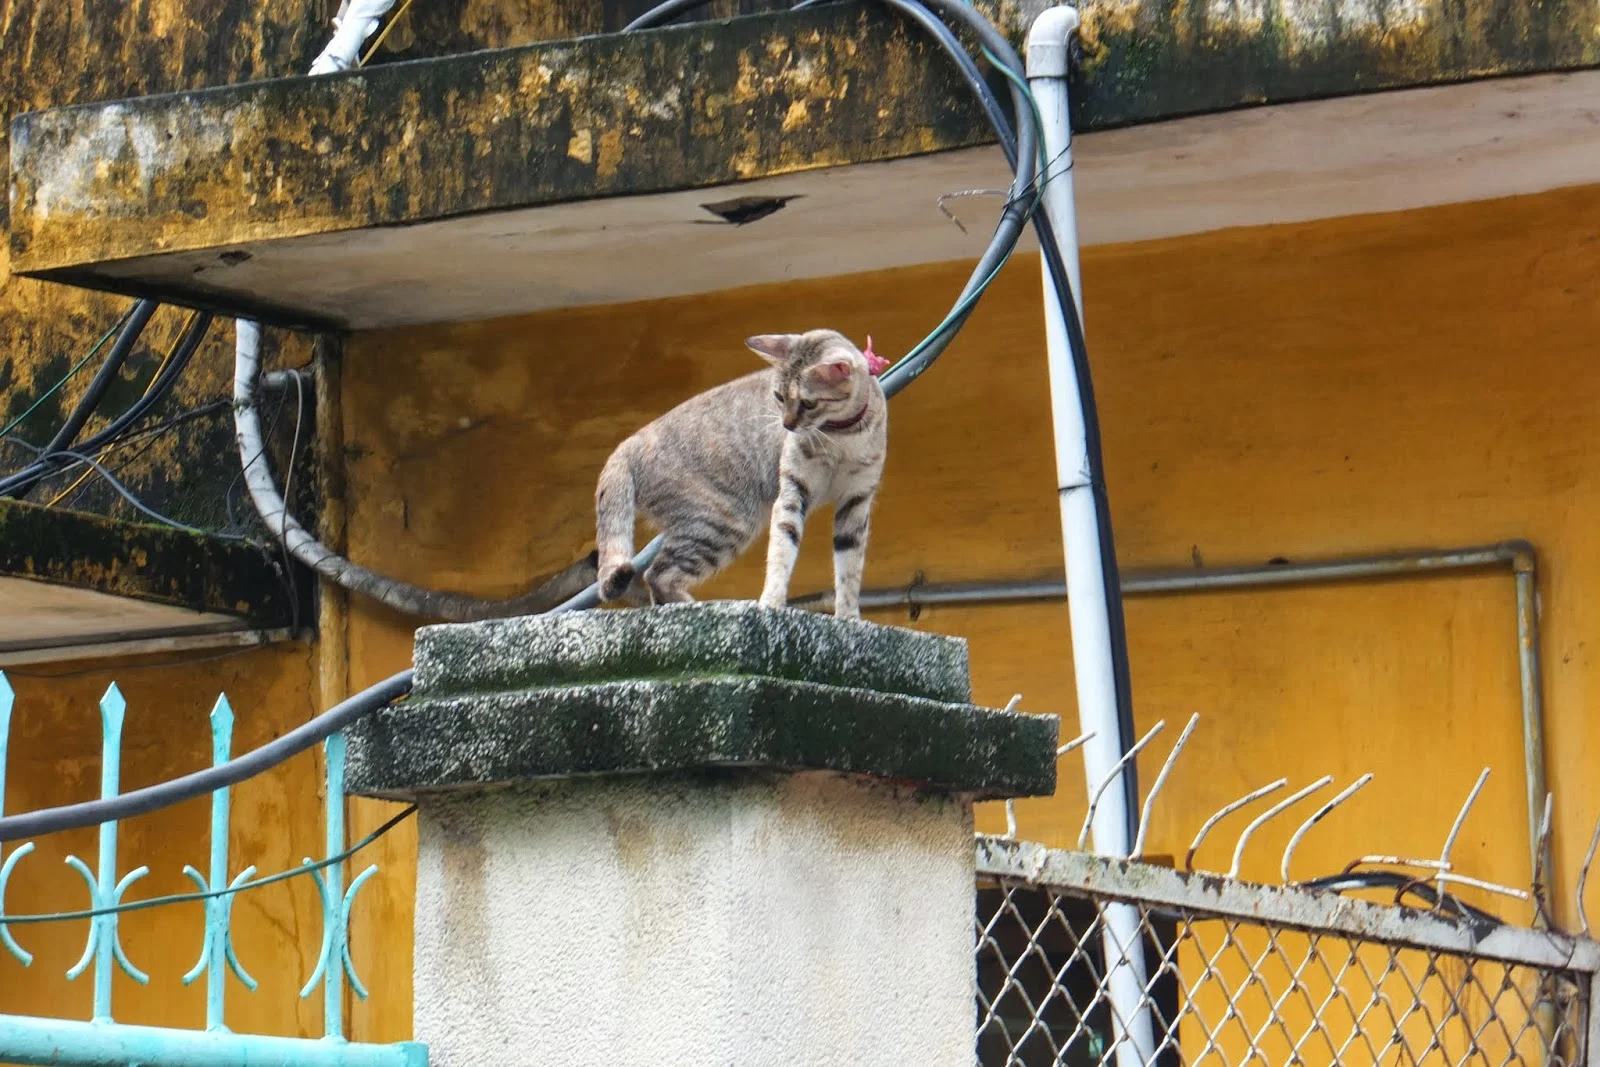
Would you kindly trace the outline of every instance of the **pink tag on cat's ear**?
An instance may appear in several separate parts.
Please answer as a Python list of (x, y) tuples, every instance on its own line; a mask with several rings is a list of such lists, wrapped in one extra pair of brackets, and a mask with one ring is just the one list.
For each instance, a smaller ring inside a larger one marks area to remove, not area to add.
[(878, 376), (891, 365), (889, 361), (875, 354), (872, 347), (872, 340), (869, 334), (863, 354), (866, 359), (870, 375)]

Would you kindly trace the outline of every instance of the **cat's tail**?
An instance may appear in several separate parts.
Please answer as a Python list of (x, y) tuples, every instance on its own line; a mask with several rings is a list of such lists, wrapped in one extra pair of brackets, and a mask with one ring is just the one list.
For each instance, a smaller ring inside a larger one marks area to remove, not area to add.
[(610, 456), (599, 477), (596, 494), (597, 535), (599, 596), (602, 602), (617, 600), (629, 587), (635, 576), (634, 564), (635, 492), (629, 443), (625, 443)]

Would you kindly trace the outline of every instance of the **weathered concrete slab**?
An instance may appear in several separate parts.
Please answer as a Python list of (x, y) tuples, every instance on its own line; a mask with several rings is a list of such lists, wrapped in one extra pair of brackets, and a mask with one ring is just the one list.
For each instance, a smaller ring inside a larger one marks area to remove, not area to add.
[(23, 115), (13, 123), (13, 270), (43, 276), (125, 257), (219, 246), (215, 270), (227, 270), (227, 243), (341, 232), (580, 199), (708, 186), (771, 174), (977, 144), (985, 138), (978, 113), (925, 40), (878, 10), (853, 9), (742, 19), (650, 33), (596, 37), (400, 64), (317, 79), (303, 77)]
[(436, 791), (597, 774), (682, 773), (735, 769), (823, 770), (897, 780), (984, 799), (1054, 792), (1058, 718), (992, 710), (903, 692), (960, 692), (967, 684), (964, 641), (793, 610), (774, 611), (744, 604), (698, 604), (430, 628), (418, 637), (416, 688), (410, 698), (350, 729), (348, 787), (352, 794), (402, 798)]
[(803, 611), (770, 611), (749, 600), (665, 606), (646, 611), (577, 612), (551, 617), (522, 617), (474, 624), (429, 626), (416, 632), (414, 660), (417, 691), (431, 698), (563, 685), (702, 677), (757, 677), (817, 683), (950, 702), (970, 701), (969, 664), (965, 640)]
[[(64, 643), (102, 642), (127, 637), (126, 631), (142, 635), (189, 636), (247, 627), (264, 630), (288, 627), (297, 613), (276, 561), (254, 546), (193, 535), (179, 530), (115, 520), (8, 500), (0, 502), (0, 582), (9, 583), (0, 595), (0, 653)], [(310, 582), (300, 582), (299, 618), (310, 617)]]
[[(306, 324), (362, 327), (402, 322), (414, 295), (382, 268), (385, 258), (433, 264), (439, 288), (470, 291), (412, 318), (530, 310), (512, 299), (475, 299), (487, 276), (454, 277), (476, 257), (512, 261), (562, 257), (564, 218), (540, 224), (517, 215), (600, 198), (707, 189), (848, 165), (910, 159), (987, 144), (988, 132), (945, 61), (917, 31), (875, 7), (842, 6), (417, 61), (318, 79), (295, 78), (19, 116), (13, 127), (13, 269), (19, 273)], [(1265, 8), (1187, 0), (1173, 9), (1110, 0), (1085, 5), (1084, 69), (1076, 88), (1079, 130), (1096, 130), (1236, 107), (1592, 64), (1600, 38), (1594, 0), (1528, 5), (1502, 0), (1395, 8), (1356, 0)], [(1019, 42), (1040, 4), (986, 5)], [(432, 245), (439, 227), (471, 221), (490, 227), (464, 244)], [(295, 242), (314, 242), (307, 255), (276, 262), (277, 249)], [(723, 224), (695, 207), (671, 225)], [(540, 306), (562, 303), (562, 278), (554, 276)], [(374, 239), (388, 242), (375, 262), (363, 252)], [(595, 294), (578, 291), (564, 302), (593, 302)]]

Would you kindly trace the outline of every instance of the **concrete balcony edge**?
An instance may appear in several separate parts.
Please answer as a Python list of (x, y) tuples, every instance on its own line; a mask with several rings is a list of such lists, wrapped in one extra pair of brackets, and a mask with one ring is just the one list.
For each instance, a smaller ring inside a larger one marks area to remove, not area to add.
[[(240, 281), (263, 246), (298, 240), (324, 242), (316, 264), (337, 264), (343, 245), (368, 232), (486, 220), (555, 205), (711, 188), (853, 165), (911, 160), (987, 144), (990, 138), (977, 109), (934, 46), (916, 29), (874, 5), (842, 5), (399, 63), (320, 78), (300, 77), (29, 113), (12, 122), (12, 267), (16, 274), (250, 314), (291, 325), (359, 327), (311, 301)], [(1085, 4), (1084, 59), (1075, 92), (1078, 129), (1100, 130), (1242, 107), (1587, 66), (1600, 59), (1600, 24), (1589, 1), (1519, 6), (1507, 0), (1474, 0), (1468, 16), (1439, 6), (1379, 15), (1357, 0), (1305, 8), (1219, 14), (1204, 0), (1184, 0), (1173, 9), (1114, 2)], [(1042, 4), (979, 4), (1019, 43)], [(519, 237), (542, 224), (522, 222)]]
[(191, 637), (244, 630), (281, 631), (310, 618), (312, 583), (302, 571), (293, 596), (281, 572), (282, 563), (256, 546), (201, 536), (177, 530), (6, 500), (0, 502), (0, 591), (0, 652), (93, 644), (150, 636)]

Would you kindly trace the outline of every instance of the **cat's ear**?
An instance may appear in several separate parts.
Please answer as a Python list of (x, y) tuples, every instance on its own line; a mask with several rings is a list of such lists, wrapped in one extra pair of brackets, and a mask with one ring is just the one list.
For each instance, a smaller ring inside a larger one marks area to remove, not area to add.
[(776, 365), (786, 363), (791, 356), (794, 345), (799, 336), (792, 334), (771, 334), (754, 336), (746, 339), (746, 346), (767, 361)]
[(806, 372), (807, 376), (820, 385), (829, 386), (841, 383), (850, 377), (853, 368), (849, 360), (841, 358), (835, 358), (816, 364)]

